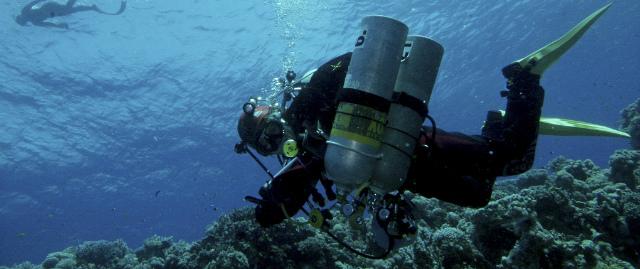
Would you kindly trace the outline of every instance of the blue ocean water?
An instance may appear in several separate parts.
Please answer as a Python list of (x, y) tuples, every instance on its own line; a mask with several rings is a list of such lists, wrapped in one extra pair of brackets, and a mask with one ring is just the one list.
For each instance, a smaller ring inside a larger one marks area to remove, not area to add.
[[(290, 68), (301, 73), (351, 49), (361, 17), (376, 14), (399, 18), (411, 28), (410, 33), (428, 35), (445, 46), (445, 55), (430, 108), (440, 128), (473, 134), (478, 133), (487, 110), (505, 107), (499, 93), (504, 84), (500, 68), (557, 38), (583, 18), (608, 2), (575, 0), (503, 1), (346, 1), (278, 0), (268, 1), (186, 0), (130, 0), (126, 11), (120, 17), (83, 13), (57, 19), (69, 24), (70, 30), (18, 26), (13, 19), (28, 1), (1, 0), (0, 5), (0, 167), (0, 265), (29, 260), (38, 263), (49, 253), (82, 241), (123, 238), (131, 247), (139, 246), (144, 238), (157, 234), (190, 241), (202, 238), (205, 227), (224, 213), (246, 204), (241, 197), (254, 194), (267, 177), (250, 158), (233, 154), (233, 145), (238, 141), (235, 126), (240, 107), (248, 96), (269, 91), (272, 79)], [(564, 117), (617, 127), (620, 110), (640, 96), (640, 64), (639, 1), (617, 1), (573, 49), (545, 73), (542, 84), (547, 89), (544, 116)], [(609, 138), (541, 137), (535, 166), (540, 167), (558, 154), (577, 159), (589, 158), (604, 167), (613, 150), (628, 147), (628, 140)], [(116, 10), (120, 1), (91, 1), (106, 10)]]

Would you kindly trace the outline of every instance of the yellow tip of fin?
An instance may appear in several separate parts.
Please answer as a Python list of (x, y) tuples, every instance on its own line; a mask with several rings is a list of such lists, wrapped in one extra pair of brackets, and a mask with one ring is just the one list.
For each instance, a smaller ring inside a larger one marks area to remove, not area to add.
[[(580, 121), (568, 119), (557, 118), (541, 117), (539, 124), (539, 134), (542, 135), (567, 136), (601, 136), (614, 137), (631, 138), (630, 134), (608, 127), (601, 125)], [(507, 113), (503, 110), (500, 110), (503, 117)]]
[(521, 67), (526, 68), (530, 67), (533, 74), (542, 75), (547, 68), (549, 67), (567, 51), (576, 43), (596, 20), (605, 13), (612, 4), (610, 3), (599, 9), (583, 20), (560, 38), (543, 47), (527, 56), (517, 61), (516, 61)]
[(544, 117), (540, 119), (540, 124), (539, 133), (543, 135), (570, 136), (598, 136), (619, 137), (630, 138), (629, 134), (615, 129), (604, 126), (591, 123), (567, 119), (555, 118), (546, 118)]

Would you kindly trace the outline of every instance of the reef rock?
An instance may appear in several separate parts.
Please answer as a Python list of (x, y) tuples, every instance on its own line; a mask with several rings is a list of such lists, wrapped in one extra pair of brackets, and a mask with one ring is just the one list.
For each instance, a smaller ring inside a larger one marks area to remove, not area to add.
[(640, 99), (638, 99), (631, 104), (621, 112), (622, 116), (622, 120), (621, 129), (627, 132), (631, 135), (631, 144), (633, 149), (640, 150)]
[(640, 150), (617, 150), (610, 158), (609, 164), (611, 168), (609, 179), (614, 182), (618, 182), (626, 184), (630, 189), (636, 189), (640, 182)]
[[(516, 179), (500, 181), (496, 184), (492, 202), (482, 209), (467, 209), (433, 199), (408, 194), (416, 206), (414, 211), (419, 227), (415, 242), (392, 252), (388, 259), (372, 260), (360, 257), (345, 249), (325, 234), (298, 219), (293, 219), (266, 229), (259, 226), (254, 220), (252, 208), (241, 208), (223, 216), (208, 228), (204, 239), (192, 243), (175, 242), (169, 237), (154, 236), (146, 240), (141, 248), (133, 251), (122, 241), (100, 241), (88, 242), (48, 255), (40, 266), (26, 263), (10, 267), (23, 269), (34, 268), (120, 268), (127, 269), (150, 268), (190, 269), (201, 268), (636, 268), (640, 267), (640, 151), (620, 150), (612, 154), (608, 170), (598, 167), (589, 160), (575, 160), (559, 157), (549, 163), (546, 169), (535, 169), (521, 175)], [(343, 224), (332, 227), (333, 234), (361, 250), (371, 253), (380, 252), (356, 226)], [(333, 219), (345, 221), (337, 215)]]

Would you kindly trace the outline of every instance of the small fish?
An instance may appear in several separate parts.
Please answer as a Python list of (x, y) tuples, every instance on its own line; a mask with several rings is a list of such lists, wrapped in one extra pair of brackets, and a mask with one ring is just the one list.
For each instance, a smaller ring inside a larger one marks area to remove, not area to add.
[(159, 197), (157, 196), (159, 195), (161, 191), (159, 190), (157, 190), (154, 195), (155, 197)]
[(28, 235), (24, 232), (19, 232), (21, 233), (17, 233), (16, 236), (19, 238), (24, 238)]

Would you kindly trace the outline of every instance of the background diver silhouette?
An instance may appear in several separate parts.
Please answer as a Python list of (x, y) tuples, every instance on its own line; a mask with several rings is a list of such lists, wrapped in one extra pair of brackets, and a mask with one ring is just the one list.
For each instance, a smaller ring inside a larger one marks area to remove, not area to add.
[(36, 8), (37, 4), (47, 0), (34, 0), (26, 5), (15, 19), (16, 23), (25, 27), (29, 21), (32, 25), (46, 27), (54, 27), (68, 29), (68, 25), (65, 23), (56, 23), (45, 21), (48, 19), (56, 17), (65, 16), (75, 13), (85, 11), (94, 11), (102, 14), (111, 15), (118, 15), (124, 12), (126, 5), (126, 1), (123, 0), (118, 11), (114, 13), (105, 12), (99, 8), (94, 4), (89, 6), (85, 5), (76, 5), (77, 0), (68, 0), (66, 4), (63, 5), (56, 2), (48, 2)]

